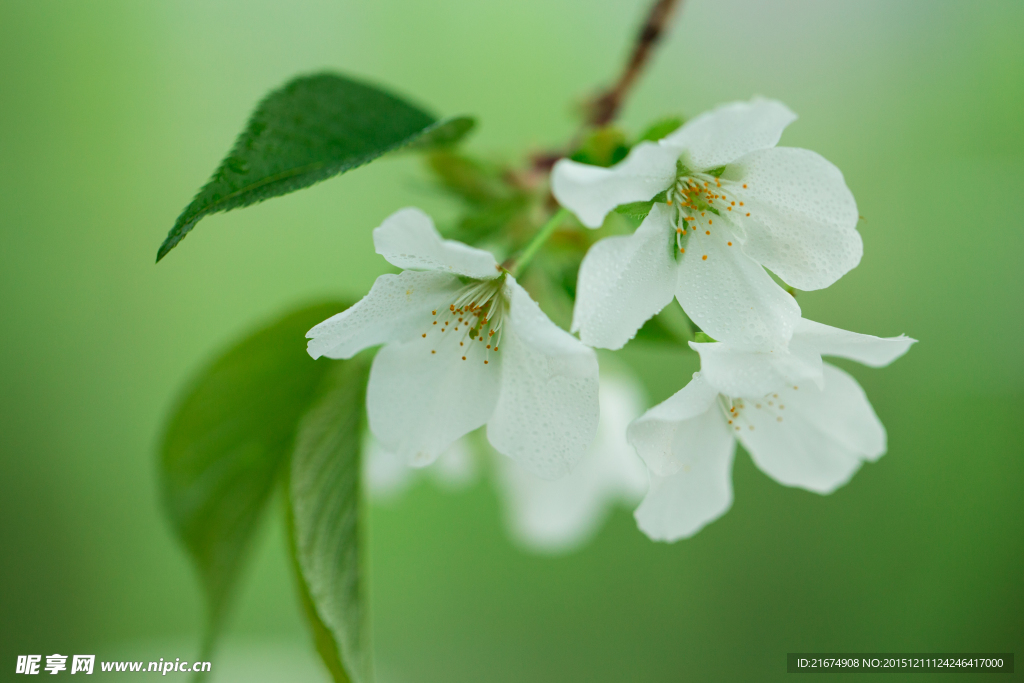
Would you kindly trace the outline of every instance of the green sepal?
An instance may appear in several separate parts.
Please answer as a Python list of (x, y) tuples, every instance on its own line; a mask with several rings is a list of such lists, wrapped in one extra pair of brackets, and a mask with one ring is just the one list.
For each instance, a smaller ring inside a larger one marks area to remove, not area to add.
[(716, 178), (720, 178), (725, 171), (727, 167), (724, 165), (707, 171), (705, 172)]
[(627, 203), (618, 206), (613, 210), (617, 213), (627, 215), (641, 220), (647, 217), (652, 209), (655, 202), (652, 200)]
[(659, 193), (649, 200), (645, 201), (631, 202), (617, 206), (614, 210), (617, 213), (633, 217), (641, 220), (647, 217), (655, 203), (663, 203), (667, 201), (667, 190)]
[(717, 343), (717, 340), (711, 337), (702, 331), (697, 331), (694, 336), (694, 342), (699, 343)]

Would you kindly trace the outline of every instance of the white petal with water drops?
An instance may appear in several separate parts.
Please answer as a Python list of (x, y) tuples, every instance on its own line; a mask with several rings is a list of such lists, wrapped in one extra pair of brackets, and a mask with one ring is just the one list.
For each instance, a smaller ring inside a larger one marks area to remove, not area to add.
[(652, 142), (641, 142), (632, 149), (624, 160), (609, 168), (583, 164), (567, 159), (560, 160), (553, 166), (551, 180), (552, 192), (561, 205), (571, 210), (586, 227), (593, 228), (600, 227), (606, 215), (617, 206), (631, 202), (648, 200), (669, 186), (675, 176), (678, 152)]
[(855, 200), (838, 168), (813, 151), (791, 148), (773, 148), (752, 153), (731, 164), (723, 176), (732, 195), (743, 200), (749, 217), (742, 216), (745, 233), (744, 250), (748, 255), (774, 272), (787, 283), (803, 291), (826, 288), (859, 264), (863, 251), (862, 239), (856, 229), (859, 218)]
[(842, 370), (826, 364), (824, 391), (812, 385), (781, 388), (775, 395), (758, 402), (746, 401), (737, 421), (742, 423), (736, 434), (760, 469), (780, 483), (824, 494), (829, 493), (846, 483), (859, 468), (864, 460), (875, 460), (885, 452), (885, 431), (857, 382)]
[(542, 477), (555, 478), (567, 474), (582, 455), (594, 437), (599, 417), (598, 396), (598, 365), (594, 352), (550, 321), (522, 288), (510, 276), (508, 284), (510, 308), (498, 355), (501, 359), (502, 371), (500, 395), (487, 429), (488, 439), (499, 452), (517, 459), (525, 468)]
[(904, 335), (898, 337), (884, 338), (857, 333), (829, 326), (802, 318), (797, 327), (794, 337), (813, 347), (822, 355), (835, 356), (850, 359), (871, 367), (885, 367), (906, 353), (916, 340)]
[(704, 171), (725, 165), (752, 151), (774, 147), (778, 142), (785, 128), (798, 117), (781, 102), (768, 99), (756, 98), (747, 102), (735, 102), (719, 106), (694, 118), (660, 141), (662, 145), (677, 150), (681, 154), (683, 162), (693, 171)]
[(322, 356), (339, 359), (349, 358), (365, 348), (389, 342), (410, 340), (429, 329), (433, 320), (432, 311), (446, 307), (463, 285), (456, 276), (447, 273), (406, 271), (397, 275), (388, 274), (378, 277), (369, 293), (353, 306), (313, 327), (307, 334), (307, 351), (314, 359)]
[(762, 346), (769, 346), (787, 341), (800, 317), (800, 309), (793, 297), (778, 286), (761, 266), (746, 255), (729, 229), (715, 222), (705, 227), (698, 223), (697, 228), (690, 236), (679, 262), (676, 296), (688, 316), (703, 330), (715, 339)]
[(458, 438), (483, 425), (493, 413), (497, 400), (501, 376), (500, 361), (484, 365), (485, 351), (480, 344), (459, 345), (461, 338), (456, 333), (444, 333), (428, 339), (418, 338), (409, 342), (389, 344), (379, 351), (373, 361), (367, 391), (367, 406), (370, 429), (385, 447), (395, 452), (415, 467), (428, 465)]
[(376, 251), (392, 264), (400, 268), (414, 270), (435, 270), (478, 279), (487, 279), (499, 276), (498, 264), (491, 253), (454, 240), (445, 240), (438, 232), (429, 216), (418, 208), (410, 207), (395, 212), (372, 232)]
[(572, 331), (579, 332), (581, 340), (587, 345), (600, 348), (617, 349), (633, 338), (642, 325), (672, 301), (677, 278), (675, 261), (672, 255), (672, 230), (665, 207), (656, 206), (633, 235), (611, 237), (601, 240), (588, 251), (580, 267), (577, 285)]

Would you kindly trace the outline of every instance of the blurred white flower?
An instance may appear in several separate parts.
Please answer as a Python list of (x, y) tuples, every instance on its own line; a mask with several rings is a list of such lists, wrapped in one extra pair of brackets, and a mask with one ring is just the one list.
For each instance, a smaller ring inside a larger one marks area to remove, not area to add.
[[(651, 539), (671, 541), (690, 536), (721, 515), (732, 505), (731, 471), (736, 440), (742, 443), (758, 467), (778, 482), (826, 495), (848, 481), (864, 461), (875, 461), (886, 451), (886, 433), (858, 383), (844, 371), (820, 361), (820, 354), (841, 356), (882, 367), (904, 354), (914, 340), (906, 338), (880, 339), (819, 325), (800, 340), (819, 355), (820, 383), (790, 384), (782, 376), (774, 391), (762, 392), (761, 379), (779, 370), (769, 359), (719, 348), (712, 354), (703, 348), (702, 363), (710, 361), (716, 371), (707, 375), (702, 369), (683, 389), (630, 424), (628, 438), (651, 472), (650, 490), (635, 514), (639, 526)], [(743, 376), (754, 378), (746, 387), (758, 389), (756, 393), (731, 394), (711, 382), (711, 377), (724, 377), (728, 386), (743, 386)], [(769, 366), (768, 371), (754, 367), (757, 363)]]
[(372, 232), (376, 251), (404, 271), (398, 275), (381, 275), (363, 300), (307, 332), (311, 357), (349, 358), (366, 347), (385, 344), (373, 360), (367, 392), (369, 427), (382, 445), (415, 466), (427, 465), (459, 438), (486, 423), (489, 442), (500, 452), (514, 458), (539, 476), (556, 477), (568, 472), (592, 441), (598, 422), (598, 367), (595, 353), (552, 323), (511, 275), (501, 269), (490, 253), (441, 237), (428, 216), (416, 208), (398, 210)]
[(470, 486), (478, 478), (478, 469), (476, 461), (465, 437), (456, 441), (431, 464), (422, 468), (412, 468), (405, 459), (382, 446), (370, 433), (364, 438), (363, 457), (364, 484), (371, 499), (379, 501), (389, 501), (398, 498), (420, 477), (427, 476), (436, 486), (449, 491), (456, 491)]
[(657, 143), (641, 142), (622, 162), (608, 169), (561, 159), (553, 169), (552, 186), (555, 197), (589, 227), (599, 227), (607, 214), (620, 204), (654, 199), (658, 200), (634, 235), (604, 238), (588, 251), (580, 270), (572, 329), (589, 346), (614, 349), (622, 347), (646, 321), (676, 297), (689, 317), (715, 339), (766, 345), (786, 342), (801, 314), (796, 301), (774, 282), (762, 266), (769, 268), (791, 286), (806, 290), (825, 288), (858, 264), (864, 247), (856, 230), (858, 215), (855, 201), (838, 169), (816, 153), (801, 149), (775, 147), (785, 127), (797, 117), (781, 102), (757, 99), (725, 105), (695, 118)]
[(626, 440), (626, 430), (630, 422), (640, 415), (644, 406), (642, 392), (636, 381), (625, 375), (602, 375), (600, 386), (601, 413), (597, 436), (587, 452), (570, 474), (556, 480), (540, 479), (506, 456), (496, 455), (496, 478), (505, 506), (505, 517), (513, 537), (526, 547), (537, 552), (564, 552), (583, 545), (595, 535), (615, 504), (634, 506), (647, 490), (648, 479), (645, 467)]

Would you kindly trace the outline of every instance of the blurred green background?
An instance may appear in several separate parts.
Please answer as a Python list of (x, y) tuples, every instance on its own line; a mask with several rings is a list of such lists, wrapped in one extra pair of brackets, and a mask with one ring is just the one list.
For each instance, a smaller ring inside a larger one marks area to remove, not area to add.
[[(1021, 267), (1024, 242), (1024, 4), (1016, 0), (890, 2), (690, 0), (623, 115), (634, 131), (653, 118), (759, 94), (781, 98), (802, 117), (785, 133), (782, 144), (813, 148), (841, 167), (859, 202), (866, 253), (862, 265), (828, 290), (799, 295), (806, 317), (862, 332), (920, 338), (908, 356), (881, 372), (851, 365), (889, 431), (889, 454), (828, 498), (779, 486), (738, 456), (733, 510), (692, 539), (672, 545), (649, 543), (623, 509), (584, 550), (554, 559), (523, 554), (506, 539), (495, 494), (487, 483), (450, 495), (423, 483), (395, 505), (372, 508), (372, 602), (381, 682), (774, 680), (783, 678), (789, 651), (1024, 651), (1024, 340)], [(166, 412), (186, 379), (233, 339), (291, 306), (336, 293), (360, 297), (386, 265), (372, 253), (370, 230), (395, 209), (412, 203), (445, 214), (414, 158), (392, 158), (285, 198), (207, 220), (158, 267), (152, 260), (172, 221), (217, 164), (261, 95), (297, 74), (328, 67), (380, 82), (441, 114), (477, 114), (483, 122), (470, 148), (504, 157), (565, 140), (574, 128), (571, 106), (616, 73), (647, 2), (413, 0), (264, 2), (1, 0), (0, 22), (0, 671), (12, 676), (16, 653), (94, 653), (101, 659), (192, 656), (203, 611), (197, 583), (159, 508), (154, 452)], [(220, 657), (214, 660), (215, 680), (322, 680), (299, 614), (276, 516), (260, 539)], [(624, 355), (642, 373), (653, 401), (665, 399), (695, 370), (692, 356), (630, 347)]]

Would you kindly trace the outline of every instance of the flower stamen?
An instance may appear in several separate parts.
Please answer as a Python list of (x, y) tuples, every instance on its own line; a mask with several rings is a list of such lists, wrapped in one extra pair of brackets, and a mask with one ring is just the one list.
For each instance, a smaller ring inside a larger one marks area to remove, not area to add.
[[(445, 332), (451, 323), (451, 331), (458, 331), (463, 328), (459, 341), (459, 347), (464, 348), (467, 341), (492, 342), (485, 345), (484, 364), (489, 364), (490, 351), (497, 352), (501, 337), (504, 317), (508, 309), (508, 304), (504, 291), (504, 275), (493, 279), (472, 281), (456, 293), (455, 299), (439, 317), (436, 308), (430, 313), (442, 321), (440, 332)], [(467, 355), (458, 354), (462, 360), (467, 360)], [(430, 330), (439, 321), (433, 320)], [(426, 338), (428, 333), (422, 333), (422, 338)], [(431, 353), (436, 355), (436, 349), (432, 349)]]

